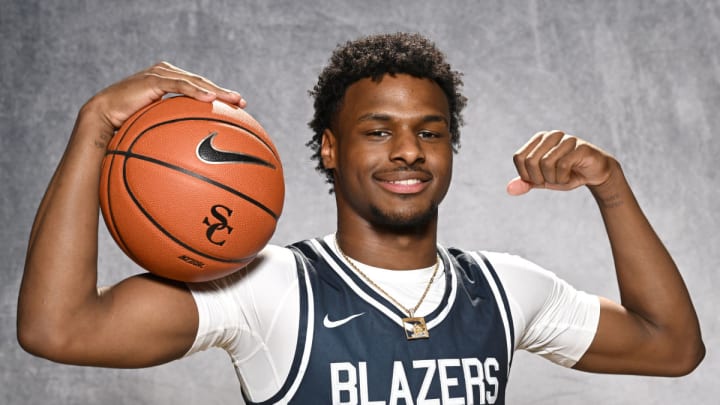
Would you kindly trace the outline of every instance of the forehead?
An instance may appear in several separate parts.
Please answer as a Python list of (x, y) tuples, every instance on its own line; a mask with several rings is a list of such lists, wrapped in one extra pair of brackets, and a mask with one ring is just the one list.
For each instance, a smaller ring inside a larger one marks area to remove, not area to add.
[(347, 88), (339, 113), (340, 120), (356, 120), (369, 114), (381, 114), (400, 119), (418, 116), (436, 115), (444, 118), (447, 123), (450, 117), (448, 100), (445, 94), (437, 83), (427, 78), (419, 78), (404, 74), (391, 75), (386, 74), (378, 82), (366, 77), (358, 81)]

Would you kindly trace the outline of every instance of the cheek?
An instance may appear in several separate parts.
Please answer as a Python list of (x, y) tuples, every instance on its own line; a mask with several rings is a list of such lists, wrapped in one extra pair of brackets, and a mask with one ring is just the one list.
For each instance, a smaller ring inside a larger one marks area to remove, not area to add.
[(444, 193), (448, 190), (451, 182), (453, 171), (453, 152), (449, 151), (448, 153), (440, 154), (439, 159), (436, 165), (436, 175), (442, 179)]
[(335, 174), (342, 182), (355, 184), (359, 181), (358, 179), (363, 178), (370, 169), (370, 158), (359, 150), (354, 150), (350, 153), (344, 150), (340, 152), (335, 161)]
[(449, 176), (451, 175), (453, 166), (453, 162), (454, 154), (451, 148), (448, 147), (438, 151), (434, 156), (436, 157), (434, 165), (436, 167), (437, 171)]
[(369, 170), (385, 161), (386, 157), (385, 153), (381, 151), (363, 144), (358, 143), (339, 149), (339, 152), (337, 165), (348, 175), (350, 171), (361, 173)]

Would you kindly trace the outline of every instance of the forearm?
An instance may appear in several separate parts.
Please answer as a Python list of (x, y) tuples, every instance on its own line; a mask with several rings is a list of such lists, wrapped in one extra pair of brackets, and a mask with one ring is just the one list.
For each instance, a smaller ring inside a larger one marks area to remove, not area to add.
[(672, 258), (644, 215), (619, 166), (615, 163), (615, 167), (609, 179), (601, 185), (589, 187), (597, 202), (605, 224), (611, 247), (616, 270), (622, 306), (639, 317), (649, 336), (648, 344), (657, 338), (660, 347), (670, 348), (679, 342), (693, 350), (701, 350), (702, 346), (698, 321), (688, 291)]
[(18, 315), (19, 334), (23, 342), (35, 335), (47, 335), (46, 331), (37, 331), (43, 328), (57, 328), (67, 323), (67, 318), (89, 307), (85, 305), (89, 300), (97, 299), (96, 280), (98, 209), (98, 188), (100, 164), (105, 151), (105, 145), (111, 134), (104, 123), (96, 118), (86, 107), (81, 111), (64, 155), (48, 187), (35, 219), (29, 240), (24, 274), (19, 296)]

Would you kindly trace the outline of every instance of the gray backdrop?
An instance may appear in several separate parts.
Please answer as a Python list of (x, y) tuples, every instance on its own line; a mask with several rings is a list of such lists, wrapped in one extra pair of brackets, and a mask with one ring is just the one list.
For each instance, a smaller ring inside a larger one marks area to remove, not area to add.
[[(581, 289), (618, 298), (609, 250), (595, 205), (586, 189), (567, 193), (535, 192), (520, 198), (505, 196), (504, 185), (515, 174), (510, 156), (534, 131), (557, 128), (576, 133), (619, 157), (643, 207), (682, 270), (701, 318), (708, 356), (692, 375), (677, 379), (595, 375), (564, 369), (532, 355), (517, 353), (507, 395), (514, 404), (637, 403), (710, 403), (719, 395), (718, 326), (720, 249), (717, 176), (720, 86), (720, 1), (392, 1), (210, 1), (206, 0), (118, 1), (77, 1), (3, 0), (0, 11), (1, 131), (0, 176), (2, 200), (0, 295), (0, 404), (135, 404), (223, 404), (240, 402), (238, 384), (225, 352), (214, 350), (163, 366), (140, 370), (113, 370), (59, 365), (25, 354), (15, 340), (16, 301), (28, 234), (37, 204), (65, 146), (78, 108), (99, 89), (160, 60), (167, 60), (242, 92), (250, 104), (248, 108), (276, 140), (287, 174), (286, 208), (273, 241), (281, 244), (334, 231), (334, 202), (305, 149), (312, 106), (307, 93), (335, 45), (363, 34), (387, 31), (419, 31), (432, 37), (465, 75), (465, 91), (470, 100), (451, 193), (441, 210), (441, 241), (446, 245), (508, 251), (525, 256), (551, 269)], [(101, 225), (101, 283), (112, 283), (135, 271)]]

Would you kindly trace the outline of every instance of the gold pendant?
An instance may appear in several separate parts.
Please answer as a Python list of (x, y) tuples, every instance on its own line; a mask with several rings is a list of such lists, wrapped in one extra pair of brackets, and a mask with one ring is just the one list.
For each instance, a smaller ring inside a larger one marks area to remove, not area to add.
[(424, 317), (407, 317), (402, 319), (403, 324), (406, 336), (408, 340), (412, 340), (425, 338), (429, 338), (429, 332), (426, 325)]

